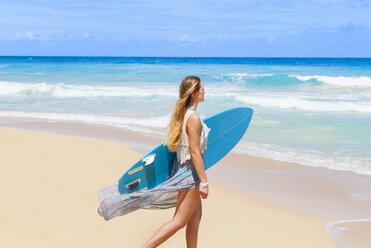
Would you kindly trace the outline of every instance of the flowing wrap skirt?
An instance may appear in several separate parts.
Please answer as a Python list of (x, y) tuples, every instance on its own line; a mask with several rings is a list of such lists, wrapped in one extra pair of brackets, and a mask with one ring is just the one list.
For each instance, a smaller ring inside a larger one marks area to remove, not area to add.
[(118, 185), (116, 184), (98, 190), (98, 198), (101, 206), (98, 209), (98, 213), (107, 221), (117, 216), (124, 215), (139, 209), (165, 209), (177, 206), (176, 205), (179, 191), (192, 189), (198, 186), (200, 182), (191, 160), (186, 161), (184, 164), (180, 164), (177, 159), (175, 159), (171, 173), (170, 178), (161, 184), (149, 190), (139, 192), (139, 191), (128, 194), (120, 194), (118, 190)]

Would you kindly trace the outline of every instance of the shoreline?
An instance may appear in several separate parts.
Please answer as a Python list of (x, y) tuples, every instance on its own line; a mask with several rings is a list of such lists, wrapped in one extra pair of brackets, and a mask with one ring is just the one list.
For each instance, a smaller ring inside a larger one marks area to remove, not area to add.
[[(113, 141), (131, 145), (133, 150), (144, 153), (146, 153), (155, 146), (162, 142), (162, 136), (151, 134), (147, 134), (123, 128), (106, 125), (102, 125), (93, 123), (93, 124), (75, 121), (65, 121), (34, 118), (8, 117), (0, 116), (0, 127), (5, 127), (17, 129), (60, 134), (72, 135), (82, 137), (89, 137)], [(297, 165), (302, 167), (319, 168), (326, 170), (339, 172), (349, 174), (354, 174), (371, 178), (371, 174), (360, 173), (352, 170), (342, 169), (320, 166), (310, 165), (293, 161), (285, 160), (281, 160), (274, 158), (247, 154), (247, 153), (231, 151), (233, 154), (260, 159), (264, 159), (283, 164)]]
[[(366, 189), (371, 189), (371, 176), (348, 171), (335, 170), (329, 168), (308, 166), (292, 162), (285, 162), (267, 158), (257, 157), (245, 154), (231, 152), (207, 171), (209, 176), (223, 184), (252, 193), (257, 193), (262, 200), (269, 199), (271, 204), (288, 210), (320, 217), (329, 217), (334, 221), (365, 218), (371, 217), (371, 191)], [(163, 141), (159, 137), (145, 136), (140, 133), (114, 127), (101, 126), (75, 122), (48, 122), (36, 120), (22, 122), (17, 118), (8, 125), (3, 124), (0, 117), (0, 127), (6, 127), (32, 131), (92, 138), (118, 142), (129, 146), (129, 150), (145, 154)], [(310, 200), (317, 202), (313, 204), (316, 209), (310, 209), (306, 206)], [(342, 209), (338, 207), (334, 210), (332, 206), (344, 205), (344, 200), (348, 204)], [(334, 198), (332, 202), (326, 200), (330, 198)], [(290, 184), (297, 184), (293, 189)], [(354, 206), (355, 202), (362, 203)]]
[[(294, 213), (312, 216), (316, 218), (327, 219), (327, 226), (341, 225), (344, 221), (349, 222), (353, 220), (370, 218), (371, 193), (366, 190), (371, 187), (370, 177), (352, 172), (332, 170), (324, 167), (311, 167), (293, 163), (277, 161), (267, 158), (254, 157), (249, 155), (232, 153), (226, 156), (215, 166), (208, 170), (209, 177), (224, 187), (230, 187), (234, 190), (240, 190), (243, 194), (252, 196), (257, 201), (273, 207)], [(94, 126), (82, 123), (58, 122), (42, 122), (27, 122), (15, 124), (11, 124), (12, 128), (24, 129), (58, 134), (88, 137), (98, 139), (109, 140), (129, 145), (128, 149), (144, 154), (160, 142), (160, 139), (141, 135), (137, 133), (117, 128)], [(328, 232), (332, 231), (327, 227)]]

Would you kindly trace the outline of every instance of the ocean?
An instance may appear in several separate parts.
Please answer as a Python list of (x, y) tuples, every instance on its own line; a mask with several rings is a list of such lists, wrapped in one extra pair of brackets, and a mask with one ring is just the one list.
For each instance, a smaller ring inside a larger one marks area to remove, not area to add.
[(344, 170), (371, 175), (371, 59), (349, 58), (180, 58), (150, 57), (0, 57), (0, 118), (17, 117), (28, 120), (80, 122), (121, 128), (139, 132), (148, 136), (164, 137), (172, 109), (178, 95), (178, 87), (182, 79), (188, 75), (198, 75), (205, 85), (205, 102), (199, 104), (197, 112), (202, 117), (233, 107), (246, 106), (254, 108), (254, 115), (248, 131), (239, 144), (235, 147), (234, 152), (298, 163), (307, 166), (319, 166), (337, 170)]

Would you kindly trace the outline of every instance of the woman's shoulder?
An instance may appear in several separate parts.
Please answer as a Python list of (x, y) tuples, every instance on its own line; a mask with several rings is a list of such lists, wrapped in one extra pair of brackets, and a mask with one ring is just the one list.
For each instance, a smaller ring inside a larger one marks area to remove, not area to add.
[(201, 124), (201, 120), (197, 113), (193, 111), (192, 110), (189, 114), (188, 119), (187, 117), (187, 122), (186, 124), (194, 125), (198, 125)]
[(187, 118), (186, 123), (184, 123), (187, 130), (191, 128), (192, 129), (196, 129), (196, 130), (201, 127), (201, 120), (197, 113), (194, 111), (190, 111), (186, 113), (188, 114)]

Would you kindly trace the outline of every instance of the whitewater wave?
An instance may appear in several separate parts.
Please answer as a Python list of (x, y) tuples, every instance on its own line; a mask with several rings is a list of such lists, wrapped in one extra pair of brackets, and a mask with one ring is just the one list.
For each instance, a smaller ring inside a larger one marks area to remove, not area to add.
[(336, 77), (327, 76), (315, 75), (311, 76), (291, 75), (289, 75), (289, 77), (293, 77), (301, 81), (308, 81), (313, 79), (317, 81), (321, 82), (327, 85), (338, 87), (357, 88), (371, 88), (371, 77), (364, 76), (354, 77), (334, 76)]
[(243, 102), (247, 104), (256, 105), (263, 107), (272, 108), (291, 109), (295, 109), (308, 111), (321, 112), (352, 112), (371, 113), (371, 102), (367, 101), (359, 101), (355, 102), (343, 101), (327, 101), (319, 99), (308, 98), (300, 96), (282, 96), (282, 97), (271, 95), (273, 96), (247, 96), (237, 95), (236, 99)]
[[(350, 112), (371, 113), (371, 96), (359, 92), (352, 94), (337, 94), (330, 91), (326, 94), (315, 92), (255, 92), (247, 88), (236, 85), (231, 85), (226, 88), (224, 84), (217, 83), (206, 86), (206, 99), (219, 102), (224, 101), (232, 102), (236, 101), (236, 104), (245, 104), (259, 106), (266, 108), (295, 109), (307, 111), (322, 112)], [(166, 84), (144, 84), (136, 85), (130, 84), (117, 86), (101, 85), (72, 85), (61, 83), (55, 84), (45, 83), (25, 83), (0, 81), (0, 96), (17, 97), (68, 98), (84, 98), (88, 100), (91, 98), (108, 97), (117, 97), (150, 98), (154, 99), (163, 98), (176, 98), (178, 94), (178, 85)]]
[(258, 82), (265, 85), (277, 86), (281, 86), (289, 84), (298, 84), (291, 79), (296, 79), (300, 81), (305, 82), (312, 80), (330, 87), (330, 89), (343, 88), (347, 89), (351, 88), (358, 89), (364, 89), (371, 88), (371, 77), (365, 76), (352, 76), (348, 77), (344, 76), (335, 76), (313, 75), (278, 74), (264, 73), (259, 74), (249, 73), (231, 73), (227, 74), (221, 74), (214, 77), (219, 80), (224, 80), (231, 81), (237, 85), (241, 84), (243, 85), (249, 82), (249, 80), (254, 79)]
[(227, 73), (229, 74), (225, 74), (215, 75), (214, 77), (215, 79), (224, 81), (225, 80), (229, 81), (230, 80), (237, 85), (242, 84), (242, 85), (246, 83), (246, 80), (252, 80), (250, 79), (257, 80), (265, 77), (269, 77), (274, 76), (274, 74), (264, 73), (259, 74), (257, 73)]
[(110, 126), (121, 128), (125, 128), (130, 130), (148, 134), (164, 134), (160, 130), (164, 130), (170, 119), (170, 115), (161, 116), (157, 117), (131, 117), (133, 118), (117, 116), (101, 115), (86, 114), (64, 113), (56, 113), (34, 112), (12, 111), (0, 111), (0, 116), (7, 117), (25, 118), (40, 119), (50, 121), (56, 121), (79, 122), (91, 124)]
[(172, 97), (176, 96), (178, 90), (176, 87), (166, 86), (167, 87), (139, 86), (135, 87), (131, 86), (98, 86), (76, 85), (70, 85), (62, 83), (54, 84), (49, 84), (45, 82), (41, 83), (22, 83), (16, 82), (0, 81), (0, 96), (39, 96), (61, 98), (77, 98), (100, 97), (138, 97), (161, 96), (167, 96)]

